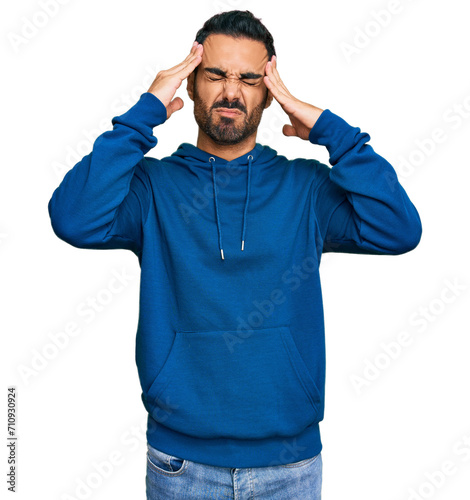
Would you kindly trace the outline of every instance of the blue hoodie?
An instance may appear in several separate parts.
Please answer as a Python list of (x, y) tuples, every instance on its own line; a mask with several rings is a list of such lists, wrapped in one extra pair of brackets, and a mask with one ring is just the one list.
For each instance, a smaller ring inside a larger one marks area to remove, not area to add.
[(75, 247), (95, 249), (129, 249), (137, 255), (141, 269), (140, 310), (136, 340), (136, 360), (144, 405), (148, 413), (147, 440), (154, 447), (181, 458), (221, 467), (257, 467), (289, 463), (311, 457), (322, 451), (319, 423), (324, 418), (325, 358), (324, 322), (319, 270), (322, 252), (398, 255), (416, 248), (422, 232), (419, 214), (398, 181), (394, 168), (367, 143), (371, 136), (350, 125), (326, 108), (309, 133), (309, 142), (327, 147), (332, 168), (312, 159), (288, 159), (269, 147), (258, 143), (251, 151), (230, 162), (183, 142), (172, 155), (158, 160), (144, 155), (158, 143), (152, 129), (167, 120), (166, 106), (153, 94), (146, 92), (127, 112), (112, 119), (113, 129), (97, 137), (90, 152), (67, 173), (48, 204), (54, 234)]

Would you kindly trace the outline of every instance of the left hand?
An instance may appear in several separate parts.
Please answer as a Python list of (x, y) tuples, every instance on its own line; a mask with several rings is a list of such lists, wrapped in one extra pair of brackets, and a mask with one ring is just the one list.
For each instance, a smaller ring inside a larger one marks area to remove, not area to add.
[(276, 56), (273, 55), (271, 61), (267, 62), (265, 70), (264, 83), (273, 96), (279, 103), (290, 119), (291, 125), (285, 124), (282, 130), (283, 134), (287, 136), (296, 136), (307, 141), (311, 129), (317, 121), (323, 110), (310, 104), (303, 102), (291, 95), (282, 81), (277, 70), (277, 65)]

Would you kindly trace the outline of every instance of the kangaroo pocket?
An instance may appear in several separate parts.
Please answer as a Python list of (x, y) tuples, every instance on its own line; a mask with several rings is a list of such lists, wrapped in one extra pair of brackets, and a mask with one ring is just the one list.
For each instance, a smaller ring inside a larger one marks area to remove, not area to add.
[(247, 332), (229, 331), (178, 331), (166, 361), (143, 398), (145, 406), (155, 420), (176, 431), (199, 438), (231, 438), (246, 439), (296, 435), (309, 425), (315, 422), (321, 402), (319, 392), (295, 344), (288, 325), (274, 328), (253, 329)]

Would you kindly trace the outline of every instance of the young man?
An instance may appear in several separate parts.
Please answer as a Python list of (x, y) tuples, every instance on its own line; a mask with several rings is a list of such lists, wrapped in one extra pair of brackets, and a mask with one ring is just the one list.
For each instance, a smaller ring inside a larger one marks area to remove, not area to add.
[[(251, 497), (262, 499), (320, 499), (322, 468), (319, 423), (324, 417), (325, 341), (319, 266), (323, 251), (399, 255), (416, 248), (421, 236), (420, 217), (397, 178), (394, 168), (367, 144), (370, 137), (335, 114), (295, 98), (282, 82), (277, 67), (272, 35), (250, 12), (233, 11), (215, 15), (203, 25), (188, 56), (174, 68), (159, 72), (148, 91), (126, 113), (112, 119), (114, 128), (97, 138), (91, 152), (69, 171), (48, 204), (53, 228), (58, 236), (75, 247), (100, 249), (125, 248), (137, 254), (141, 268), (140, 312), (136, 343), (136, 359), (148, 421), (147, 498), (183, 499)], [(276, 99), (290, 120), (282, 133), (328, 147), (332, 168), (311, 159), (288, 160), (255, 140), (262, 113)], [(199, 129), (196, 146), (183, 142), (172, 155), (159, 160), (145, 155), (158, 143), (152, 131), (184, 106), (181, 98), (173, 96), (185, 79)]]

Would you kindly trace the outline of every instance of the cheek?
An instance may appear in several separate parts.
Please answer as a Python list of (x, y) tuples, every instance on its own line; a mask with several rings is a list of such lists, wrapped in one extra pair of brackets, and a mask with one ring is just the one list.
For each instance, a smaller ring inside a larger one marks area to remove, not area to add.
[(208, 84), (204, 84), (203, 86), (203, 90), (201, 93), (205, 101), (211, 106), (218, 100), (220, 100), (220, 96), (222, 92), (222, 90), (220, 86)]
[(249, 103), (250, 109), (253, 109), (262, 106), (265, 102), (265, 95), (266, 97), (267, 88), (265, 87), (260, 87), (262, 86), (258, 87), (256, 92), (252, 92), (254, 93), (250, 97)]
[(198, 76), (197, 83), (197, 91), (198, 97), (209, 103), (218, 94), (218, 90), (217, 90), (215, 85), (211, 84), (213, 82), (209, 82), (202, 77), (200, 79)]

